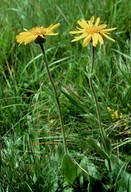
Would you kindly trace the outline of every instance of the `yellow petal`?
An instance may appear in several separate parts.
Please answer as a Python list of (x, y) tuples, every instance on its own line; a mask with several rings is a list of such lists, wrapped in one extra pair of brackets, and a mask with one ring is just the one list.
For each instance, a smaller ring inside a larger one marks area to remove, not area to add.
[(51, 32), (45, 35), (51, 36), (54, 36), (59, 34), (60, 33), (55, 33)]
[(115, 40), (111, 38), (103, 32), (99, 32), (108, 39), (115, 42)]
[(77, 22), (82, 28), (86, 28), (89, 27), (89, 26), (85, 20), (83, 18), (82, 20), (78, 20)]
[(37, 35), (35, 36), (31, 35), (33, 36), (31, 36), (28, 38), (24, 40), (24, 45), (25, 45), (29, 43), (34, 41), (38, 36)]
[(51, 28), (53, 25), (54, 24), (49, 24), (51, 25), (47, 28)]
[(94, 21), (94, 16), (92, 16), (90, 20), (89, 19), (88, 23), (91, 27)]
[(39, 36), (44, 39), (45, 39), (45, 36), (42, 34), (39, 35)]
[(111, 31), (117, 29), (116, 27), (114, 28), (104, 29), (101, 31), (106, 32)]
[(25, 27), (24, 30), (25, 31), (27, 32), (28, 31)]
[(102, 29), (106, 27), (108, 25), (106, 24), (102, 24), (98, 26), (98, 27)]
[(82, 44), (83, 47), (87, 46), (91, 40), (91, 35), (87, 36), (84, 40)]
[(60, 23), (56, 23), (58, 24), (52, 25), (48, 28), (50, 29), (48, 30), (52, 31), (60, 26)]
[(104, 42), (102, 37), (99, 33), (98, 35), (98, 39), (101, 44), (104, 44)]
[(77, 25), (76, 28), (77, 29), (84, 32), (85, 30), (86, 29), (79, 28)]
[(79, 41), (79, 39), (75, 38), (72, 40), (70, 41), (73, 42)]
[(79, 36), (74, 38), (74, 40), (72, 40), (72, 42), (80, 40), (88, 36), (86, 35), (88, 34), (84, 33), (83, 34)]
[(92, 42), (93, 46), (96, 46), (98, 42), (98, 37), (99, 39), (98, 34), (99, 33), (94, 33), (92, 36), (93, 44)]
[(69, 34), (76, 34), (83, 33), (85, 31), (70, 31)]
[(100, 21), (100, 17), (98, 17), (95, 23), (95, 26), (99, 26), (98, 25)]

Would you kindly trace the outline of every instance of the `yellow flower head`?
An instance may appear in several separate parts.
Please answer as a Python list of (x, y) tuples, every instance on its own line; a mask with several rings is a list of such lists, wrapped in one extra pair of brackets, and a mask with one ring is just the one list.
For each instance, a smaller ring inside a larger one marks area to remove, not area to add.
[(83, 43), (82, 44), (83, 47), (87, 46), (91, 41), (92, 45), (96, 47), (96, 46), (98, 42), (98, 40), (101, 44), (105, 44), (104, 43), (102, 36), (103, 36), (113, 41), (115, 41), (115, 40), (111, 38), (106, 34), (108, 34), (110, 30), (111, 31), (116, 29), (116, 27), (114, 28), (104, 29), (108, 25), (104, 24), (99, 25), (100, 21), (100, 20), (99, 16), (96, 20), (95, 24), (93, 24), (94, 20), (94, 16), (92, 16), (90, 20), (87, 23), (83, 18), (82, 20), (78, 20), (77, 22), (80, 26), (82, 28), (76, 27), (78, 30), (76, 31), (71, 31), (68, 33), (73, 34), (81, 34), (80, 36), (76, 36), (71, 42), (80, 41), (78, 40), (84, 39)]
[(39, 27), (33, 28), (30, 30), (29, 31), (25, 29), (25, 31), (20, 33), (20, 34), (16, 36), (16, 38), (17, 42), (21, 44), (21, 43), (25, 43), (23, 44), (25, 45), (31, 42), (35, 41), (37, 43), (41, 43), (45, 42), (46, 39), (45, 36), (50, 35), (56, 35), (59, 33), (55, 33), (52, 31), (60, 26), (60, 23), (58, 23), (54, 25), (52, 24), (47, 28), (41, 27), (43, 26)]

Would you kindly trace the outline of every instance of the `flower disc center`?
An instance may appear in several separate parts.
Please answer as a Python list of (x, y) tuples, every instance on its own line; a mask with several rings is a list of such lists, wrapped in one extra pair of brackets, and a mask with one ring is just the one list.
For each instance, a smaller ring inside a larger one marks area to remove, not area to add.
[(89, 28), (86, 30), (88, 33), (89, 34), (99, 33), (101, 31), (99, 27), (94, 26), (90, 28)]

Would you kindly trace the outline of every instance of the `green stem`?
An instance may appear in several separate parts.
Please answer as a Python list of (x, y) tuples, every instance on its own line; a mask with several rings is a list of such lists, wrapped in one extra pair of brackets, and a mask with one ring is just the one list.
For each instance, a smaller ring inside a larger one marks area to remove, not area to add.
[(92, 92), (92, 96), (93, 95), (96, 107), (96, 109), (98, 121), (99, 126), (101, 135), (103, 142), (104, 148), (106, 148), (105, 137), (105, 132), (102, 126), (100, 112), (98, 101), (96, 93), (93, 85), (93, 80), (92, 82), (93, 78), (92, 78), (94, 74), (93, 75), (94, 71), (94, 47), (92, 44), (92, 62), (90, 75), (89, 80), (90, 88)]
[(50, 80), (54, 93), (55, 97), (58, 110), (59, 114), (60, 122), (63, 136), (63, 140), (64, 148), (65, 153), (67, 153), (66, 140), (65, 132), (65, 128), (64, 126), (62, 112), (60, 103), (56, 87), (55, 86), (53, 79), (48, 66), (48, 63), (44, 48), (43, 44), (39, 44), (43, 54), (45, 60), (45, 64), (49, 80)]

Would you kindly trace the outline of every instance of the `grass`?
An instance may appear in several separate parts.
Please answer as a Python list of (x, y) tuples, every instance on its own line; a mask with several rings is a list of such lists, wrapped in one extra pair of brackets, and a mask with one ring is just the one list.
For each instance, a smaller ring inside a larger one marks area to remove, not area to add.
[[(0, 112), (1, 154), (1, 162), (0, 191), (3, 192), (45, 191), (54, 192), (86, 191), (91, 192), (96, 191), (131, 192), (131, 116), (130, 112), (131, 104), (131, 73), (130, 62), (131, 58), (130, 51), (130, 10), (131, 6), (128, 0), (112, 1), (114, 0), (98, 1), (77, 1), (48, 0), (44, 2), (40, 0), (36, 2), (29, 0), (24, 1), (4, 0), (0, 5), (0, 26), (1, 30), (0, 37), (0, 80), (1, 84), (0, 99)], [(117, 31), (112, 32), (112, 36), (116, 41), (115, 43), (105, 40), (104, 46), (96, 46), (95, 65), (96, 76), (93, 80), (94, 86), (97, 94), (103, 126), (110, 142), (109, 150), (110, 154), (107, 155), (102, 147), (95, 106), (89, 86), (89, 72), (91, 60), (91, 56), (90, 45), (85, 48), (81, 47), (81, 42), (71, 43), (72, 36), (67, 33), (71, 30), (74, 30), (77, 20), (81, 18), (90, 19), (91, 15), (100, 16), (101, 22), (107, 23), (109, 28), (117, 26)], [(51, 85), (48, 79), (42, 55), (38, 45), (32, 43), (26, 46), (22, 45), (18, 46), (15, 39), (16, 35), (25, 28), (29, 29), (36, 26), (47, 26), (60, 22), (59, 36), (53, 37), (48, 37), (45, 45), (51, 72), (58, 91), (62, 107), (63, 115), (67, 138), (68, 155), (64, 156), (62, 141), (63, 141), (57, 109)], [(110, 113), (107, 109), (109, 105), (114, 111), (119, 110), (123, 115), (122, 119), (119, 118), (113, 121)], [(107, 162), (108, 157), (110, 159), (112, 168), (110, 171)]]

